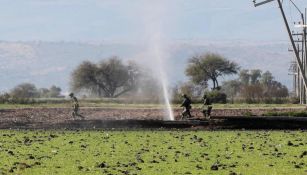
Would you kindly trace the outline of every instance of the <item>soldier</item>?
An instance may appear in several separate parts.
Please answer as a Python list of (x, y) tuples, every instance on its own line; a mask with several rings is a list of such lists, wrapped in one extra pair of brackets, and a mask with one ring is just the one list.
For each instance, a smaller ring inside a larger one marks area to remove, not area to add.
[(73, 105), (72, 108), (73, 106), (73, 110), (72, 115), (73, 119), (76, 119), (76, 117), (80, 117), (81, 119), (85, 119), (83, 118), (85, 117), (78, 113), (79, 111), (79, 104), (77, 99), (72, 92), (71, 94), (70, 92), (69, 96), (71, 97)]
[(182, 102), (181, 107), (184, 107), (184, 109), (181, 115), (182, 115), (181, 121), (182, 120), (187, 116), (189, 117), (187, 118), (192, 118), (190, 111), (191, 107), (192, 109), (191, 105), (191, 101), (189, 97), (185, 94), (182, 95), (182, 96), (184, 99), (183, 104)]
[(212, 104), (210, 98), (206, 96), (208, 95), (204, 94), (203, 99), (203, 112), (202, 110), (204, 117), (208, 117), (206, 118), (210, 119), (212, 107)]

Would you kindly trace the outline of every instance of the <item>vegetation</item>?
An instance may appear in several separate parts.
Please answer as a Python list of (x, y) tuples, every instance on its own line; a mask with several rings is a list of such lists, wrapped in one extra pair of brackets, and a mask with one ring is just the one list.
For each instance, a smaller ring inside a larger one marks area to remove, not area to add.
[(182, 101), (182, 94), (185, 94), (192, 99), (193, 99), (194, 103), (196, 102), (195, 99), (199, 99), (198, 98), (203, 96), (203, 92), (206, 87), (202, 85), (195, 85), (194, 83), (190, 82), (186, 82), (184, 83), (178, 83), (172, 90), (172, 99), (173, 103), (181, 103)]
[(21, 99), (40, 98), (55, 98), (60, 97), (61, 89), (61, 88), (54, 86), (54, 85), (49, 88), (50, 89), (44, 88), (37, 89), (35, 85), (30, 83), (22, 83), (13, 88), (10, 93), (6, 93), (0, 96), (3, 98), (5, 98), (10, 99), (8, 98), (17, 99)]
[(227, 103), (227, 95), (224, 93), (218, 90), (214, 90), (206, 92), (205, 91), (205, 95), (210, 98), (212, 104), (213, 103), (221, 103), (223, 104)]
[(14, 88), (12, 90), (9, 95), (13, 97), (14, 98), (33, 98), (38, 97), (38, 92), (34, 84), (27, 83), (23, 83), (19, 85), (18, 85)]
[(55, 98), (61, 98), (64, 97), (60, 95), (61, 91), (61, 88), (54, 86), (54, 85), (49, 88), (43, 88), (37, 89), (35, 85), (30, 83), (22, 83), (13, 88), (9, 93), (6, 93), (0, 94), (0, 104), (31, 104), (40, 103), (45, 99), (50, 99), (49, 101)]
[(206, 54), (195, 56), (189, 59), (189, 64), (187, 68), (186, 69), (186, 75), (190, 77), (191, 81), (197, 84), (203, 85), (207, 84), (208, 80), (211, 80), (213, 84), (213, 89), (215, 89), (219, 87), (218, 78), (221, 76), (227, 75), (236, 74), (239, 68), (239, 66), (234, 62), (232, 62), (221, 56), (217, 54), (211, 53), (207, 53), (209, 54)]
[(299, 111), (283, 112), (278, 112), (272, 111), (274, 112), (270, 111), (272, 112), (268, 112), (263, 115), (266, 116), (283, 116), (298, 117), (307, 117), (307, 112), (305, 111)]
[(81, 131), (5, 131), (1, 130), (1, 136), (0, 169), (2, 174), (29, 174), (33, 175), (38, 174), (150, 174), (193, 174), (216, 174), (220, 175), (239, 174), (305, 174), (307, 161), (306, 156), (307, 133), (299, 131), (216, 131), (212, 132), (204, 131)]
[(134, 64), (126, 65), (117, 57), (113, 57), (109, 59), (104, 60), (97, 64), (92, 63), (89, 61), (85, 61), (81, 64), (74, 70), (72, 74), (71, 85), (73, 91), (87, 91), (100, 97), (118, 97), (123, 94), (132, 90), (135, 88), (137, 77), (137, 72), (138, 72), (137, 68)]
[(39, 97), (44, 98), (54, 98), (61, 97), (61, 88), (53, 85), (54, 86), (52, 86), (48, 89), (46, 88), (42, 88), (38, 89), (39, 95)]
[[(102, 99), (80, 99), (79, 102), (81, 107), (109, 108), (121, 109), (130, 108), (140, 109), (147, 108), (165, 108), (164, 104), (157, 103), (153, 103), (142, 101), (126, 100), (115, 98), (116, 99), (104, 98)], [(35, 101), (32, 103), (26, 103), (22, 104), (18, 103), (14, 103), (8, 104), (9, 103), (0, 104), (0, 109), (5, 109), (28, 108), (71, 108), (71, 101), (68, 99), (32, 99)], [(273, 108), (292, 108), (305, 109), (305, 105), (295, 104), (254, 104), (238, 103), (233, 104), (229, 103), (225, 104), (220, 104), (214, 103), (214, 109), (257, 109), (261, 108), (268, 109), (268, 111)], [(196, 99), (192, 101), (194, 101), (193, 105), (193, 109), (202, 108), (202, 103), (200, 99), (198, 104)], [(178, 103), (173, 103), (171, 108), (175, 109), (179, 108), (181, 109), (179, 104), (183, 101), (179, 100)]]
[[(171, 102), (180, 103), (182, 99), (180, 95), (185, 94), (192, 98), (195, 103), (200, 103), (204, 92), (208, 95), (214, 103), (225, 103), (229, 102), (236, 103), (269, 103), (276, 104), (297, 103), (296, 98), (288, 98), (289, 94), (287, 87), (275, 80), (272, 74), (268, 71), (262, 73), (260, 69), (248, 70), (244, 69), (239, 72), (239, 78), (224, 82), (220, 88), (218, 79), (223, 76), (228, 75), (237, 74), (239, 70), (239, 66), (234, 62), (232, 62), (217, 54), (211, 53), (190, 57), (186, 70), (186, 75), (190, 77), (190, 81), (182, 83), (178, 83), (172, 90), (173, 97)], [(152, 73), (144, 68), (132, 62), (125, 63), (117, 57), (112, 57), (96, 64), (88, 61), (82, 62), (73, 72), (71, 78), (71, 89), (83, 98), (109, 98), (113, 101), (116, 97), (120, 103), (128, 102), (137, 103), (157, 103), (161, 102), (162, 92), (161, 85), (158, 80), (159, 77), (153, 77)], [(61, 97), (61, 88), (54, 86), (48, 88), (36, 88), (34, 84), (26, 83), (15, 86), (9, 93), (0, 94), (0, 103), (25, 104), (31, 104), (40, 103), (43, 101), (37, 98), (54, 98)], [(208, 84), (212, 80), (213, 88), (209, 91)]]
[(258, 69), (254, 70), (245, 70), (241, 70), (239, 74), (239, 78), (235, 80), (225, 81), (222, 86), (222, 90), (228, 95), (233, 103), (235, 98), (242, 99), (248, 103), (283, 103), (283, 99), (289, 96), (288, 90), (286, 86), (275, 80), (272, 74), (268, 71), (262, 73), (262, 71)]

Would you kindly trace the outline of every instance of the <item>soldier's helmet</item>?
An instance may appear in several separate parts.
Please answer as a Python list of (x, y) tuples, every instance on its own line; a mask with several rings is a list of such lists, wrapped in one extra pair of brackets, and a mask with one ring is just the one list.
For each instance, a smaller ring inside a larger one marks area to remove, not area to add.
[(207, 95), (205, 95), (204, 94), (203, 99), (206, 99), (207, 97)]
[(188, 96), (186, 94), (182, 94), (182, 97), (185, 98)]
[(72, 93), (70, 93), (69, 96), (72, 97), (75, 95)]

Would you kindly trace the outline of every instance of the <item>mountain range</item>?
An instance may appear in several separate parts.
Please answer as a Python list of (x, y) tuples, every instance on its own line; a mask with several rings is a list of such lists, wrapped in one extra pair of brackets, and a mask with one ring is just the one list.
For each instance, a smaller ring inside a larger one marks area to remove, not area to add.
[[(108, 41), (100, 43), (56, 42), (35, 41), (31, 42), (17, 42), (0, 41), (0, 92), (7, 91), (20, 83), (27, 82), (33, 83), (38, 87), (49, 87), (52, 85), (60, 86), (64, 92), (69, 92), (69, 81), (71, 72), (84, 60), (95, 62), (108, 58), (112, 56), (117, 56), (125, 60), (141, 59), (146, 62), (148, 58), (140, 58), (140, 53), (144, 52), (144, 46), (140, 44), (131, 42), (112, 42)], [(168, 52), (167, 61), (167, 75), (172, 85), (180, 81), (188, 80), (184, 73), (188, 58), (194, 55), (209, 52), (218, 53), (233, 61), (237, 62), (242, 69), (260, 69), (264, 71), (268, 70), (272, 72), (276, 79), (292, 89), (292, 77), (287, 73), (293, 58), (293, 54), (288, 52), (289, 46), (287, 42), (281, 41), (272, 42), (236, 40), (226, 41), (213, 41), (205, 40), (179, 40), (173, 41), (167, 44), (164, 49)], [(229, 77), (224, 77), (219, 80), (222, 81), (229, 79)]]

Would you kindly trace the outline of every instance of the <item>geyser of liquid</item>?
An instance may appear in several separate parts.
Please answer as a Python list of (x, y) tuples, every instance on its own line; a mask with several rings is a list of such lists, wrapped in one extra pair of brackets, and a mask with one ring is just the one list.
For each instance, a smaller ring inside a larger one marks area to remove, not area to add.
[(174, 116), (173, 111), (171, 107), (170, 100), (170, 96), (168, 90), (168, 80), (165, 72), (165, 68), (162, 59), (163, 58), (160, 54), (162, 49), (159, 49), (156, 44), (155, 50), (156, 52), (156, 66), (158, 67), (159, 77), (160, 82), (162, 87), (163, 93), (163, 99), (166, 106), (167, 112), (168, 115), (166, 119), (169, 120), (174, 120)]
[(147, 6), (143, 7), (142, 6), (143, 14), (144, 27), (145, 41), (148, 48), (146, 55), (148, 60), (147, 64), (150, 64), (150, 66), (158, 77), (157, 78), (160, 82), (162, 89), (163, 100), (165, 104), (167, 115), (165, 119), (168, 120), (174, 120), (174, 115), (170, 103), (169, 84), (167, 77), (166, 69), (165, 65), (167, 64), (167, 60), (169, 57), (167, 49), (167, 40), (164, 33), (163, 29), (165, 26), (165, 20), (170, 10), (165, 0), (156, 0), (154, 1), (148, 1)]
[(174, 120), (174, 116), (171, 106), (169, 98), (168, 87), (168, 85), (165, 79), (163, 77), (161, 80), (163, 92), (164, 101), (166, 105), (168, 114), (168, 118), (166, 119), (170, 120)]

